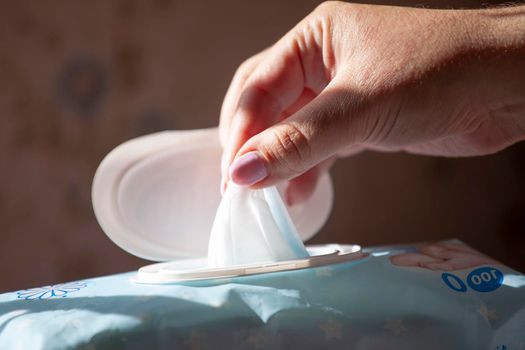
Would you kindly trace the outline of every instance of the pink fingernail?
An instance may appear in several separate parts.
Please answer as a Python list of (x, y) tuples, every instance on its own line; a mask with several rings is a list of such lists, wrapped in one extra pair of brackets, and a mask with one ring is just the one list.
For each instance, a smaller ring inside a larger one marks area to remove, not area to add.
[(262, 157), (257, 152), (253, 151), (245, 154), (234, 161), (229, 169), (229, 174), (232, 181), (238, 185), (249, 186), (254, 184), (266, 178), (269, 174), (268, 170)]

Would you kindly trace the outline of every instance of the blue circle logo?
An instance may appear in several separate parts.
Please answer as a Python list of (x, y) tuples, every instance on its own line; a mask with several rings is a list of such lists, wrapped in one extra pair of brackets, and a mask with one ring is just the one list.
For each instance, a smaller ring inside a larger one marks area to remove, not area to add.
[(444, 283), (451, 289), (458, 292), (465, 292), (467, 291), (467, 287), (463, 281), (457, 276), (453, 274), (449, 273), (442, 273), (441, 277)]
[(495, 268), (491, 267), (482, 267), (471, 271), (467, 277), (467, 283), (470, 288), (476, 291), (481, 292), (491, 292), (497, 289), (502, 285), (504, 278), (503, 273), (499, 270)]

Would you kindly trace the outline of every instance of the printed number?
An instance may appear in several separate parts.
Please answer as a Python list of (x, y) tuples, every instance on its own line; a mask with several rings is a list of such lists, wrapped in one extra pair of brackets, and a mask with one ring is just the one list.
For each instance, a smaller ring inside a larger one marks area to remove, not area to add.
[[(468, 286), (472, 289), (478, 292), (491, 292), (496, 290), (502, 285), (504, 277), (503, 273), (499, 270), (492, 267), (481, 267), (470, 272), (466, 279)], [(444, 283), (451, 289), (458, 292), (467, 292), (467, 286), (461, 278), (451, 273), (443, 273), (441, 277)]]
[(467, 277), (467, 283), (469, 287), (476, 291), (481, 292), (491, 292), (497, 289), (502, 285), (504, 277), (502, 272), (492, 267), (484, 267), (473, 270)]
[(484, 271), (482, 272), (478, 275), (473, 275), (471, 280), (475, 285), (479, 285), (483, 282), (490, 282), (492, 279), (497, 280), (499, 277), (497, 273), (499, 271), (491, 268), (490, 272)]
[(457, 276), (453, 274), (449, 273), (443, 273), (441, 277), (445, 284), (450, 288), (455, 291), (460, 292), (465, 292), (467, 291), (467, 287), (463, 281)]

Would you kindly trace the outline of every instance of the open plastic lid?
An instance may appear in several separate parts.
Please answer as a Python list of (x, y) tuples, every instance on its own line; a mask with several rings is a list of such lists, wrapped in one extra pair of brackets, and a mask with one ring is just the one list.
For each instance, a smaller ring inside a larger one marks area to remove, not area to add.
[[(97, 169), (92, 187), (92, 198), (95, 214), (102, 228), (112, 241), (128, 252), (142, 258), (155, 261), (163, 261), (206, 256), (210, 232), (216, 211), (221, 199), (220, 188), (220, 168), (221, 150), (217, 128), (186, 131), (167, 131), (136, 138), (122, 144), (109, 153)], [(325, 223), (331, 211), (333, 196), (332, 184), (329, 175), (325, 174), (321, 178), (313, 195), (307, 202), (287, 208), (303, 241), (315, 235)]]
[(207, 265), (206, 258), (177, 260), (169, 262), (165, 262), (157, 263), (143, 267), (139, 269), (136, 276), (132, 278), (133, 282), (148, 284), (166, 284), (199, 280), (232, 278), (250, 275), (287, 271), (311, 268), (334, 264), (346, 263), (367, 257), (369, 254), (363, 253), (359, 245), (351, 245), (325, 244), (327, 245), (307, 246), (309, 257), (296, 259), (271, 262), (237, 265), (215, 268), (211, 268)]

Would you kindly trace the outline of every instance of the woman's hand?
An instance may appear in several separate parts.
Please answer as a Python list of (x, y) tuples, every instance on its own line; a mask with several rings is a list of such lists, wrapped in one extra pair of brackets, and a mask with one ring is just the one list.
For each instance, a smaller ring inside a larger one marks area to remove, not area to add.
[(336, 157), (347, 156), (366, 149), (449, 156), (469, 156), (493, 153), (525, 137), (525, 6), (488, 10), (434, 10), (328, 2), (321, 5), (274, 45), (244, 62), (237, 71), (225, 98), (221, 112), (220, 135), (224, 150), (222, 169), (224, 187), (230, 179), (238, 184), (259, 188), (292, 179), (285, 196), (290, 205), (305, 200), (313, 191), (320, 172), (328, 168)]

